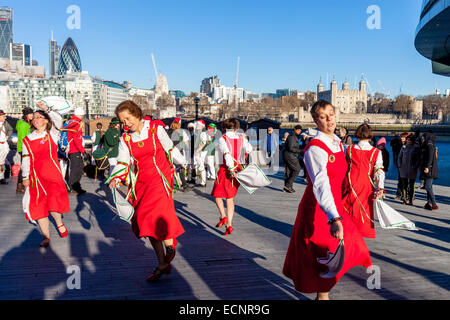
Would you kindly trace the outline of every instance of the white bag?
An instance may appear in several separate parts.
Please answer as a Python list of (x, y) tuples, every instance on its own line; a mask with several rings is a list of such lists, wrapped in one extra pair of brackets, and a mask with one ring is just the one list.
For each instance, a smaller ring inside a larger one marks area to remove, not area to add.
[(22, 201), (23, 211), (25, 213), (29, 220), (32, 224), (37, 225), (37, 222), (31, 219), (31, 214), (30, 216), (29, 210), (30, 196), (29, 187), (27, 187), (24, 194)]
[(319, 263), (327, 266), (329, 271), (321, 274), (320, 275), (321, 278), (330, 279), (335, 277), (339, 273), (343, 266), (345, 258), (344, 242), (342, 239), (335, 253), (329, 252), (328, 250), (328, 254), (326, 258), (323, 258), (317, 259)]
[(376, 198), (374, 202), (374, 207), (375, 215), (377, 215), (380, 225), (384, 229), (404, 229), (414, 231), (419, 231), (415, 226), (415, 224), (403, 216), (394, 209), (392, 208), (386, 203), (382, 200)]
[(246, 191), (252, 194), (259, 188), (264, 187), (272, 183), (271, 182), (261, 169), (255, 164), (251, 162), (245, 169), (235, 175), (236, 178)]
[(40, 99), (35, 103), (41, 102), (43, 103), (52, 110), (56, 110), (59, 114), (63, 115), (68, 113), (72, 111), (73, 107), (71, 103), (63, 97), (55, 96), (51, 96), (49, 97), (45, 97)]
[(129, 222), (134, 214), (134, 207), (129, 203), (127, 199), (124, 198), (116, 188), (112, 188), (113, 197), (115, 205), (116, 205), (117, 213), (120, 219)]

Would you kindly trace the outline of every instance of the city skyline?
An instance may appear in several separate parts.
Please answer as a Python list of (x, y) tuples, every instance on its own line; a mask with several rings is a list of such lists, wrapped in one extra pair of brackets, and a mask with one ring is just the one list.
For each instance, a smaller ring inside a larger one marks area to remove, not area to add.
[[(273, 3), (249, 1), (238, 7), (233, 5), (234, 1), (221, 5), (201, 1), (189, 4), (175, 1), (172, 5), (166, 5), (141, 1), (130, 1), (125, 11), (118, 3), (78, 1), (77, 5), (80, 10), (80, 29), (68, 29), (67, 22), (71, 15), (67, 10), (72, 4), (68, 1), (48, 1), (43, 4), (29, 3), (23, 0), (3, 4), (14, 10), (14, 42), (27, 43), (33, 46), (33, 57), (46, 67), (47, 77), (50, 71), (49, 66), (48, 47), (51, 31), (60, 46), (69, 37), (73, 38), (78, 47), (83, 67), (92, 75), (119, 82), (131, 81), (135, 87), (149, 88), (155, 85), (151, 54), (155, 54), (159, 70), (168, 78), (170, 89), (178, 89), (187, 92), (199, 92), (201, 80), (217, 74), (225, 86), (233, 86), (236, 70), (236, 58), (241, 57), (239, 88), (259, 93), (272, 92), (281, 88), (289, 88), (301, 91), (314, 91), (321, 77), (326, 89), (334, 76), (339, 83), (348, 80), (352, 89), (357, 85), (363, 73), (368, 83), (368, 93), (383, 92), (396, 96), (401, 93), (417, 96), (431, 94), (437, 89), (443, 92), (450, 87), (450, 79), (431, 74), (431, 63), (414, 49), (415, 29), (419, 20), (422, 1), (399, 0), (394, 4), (384, 1), (359, 1), (356, 6), (351, 0), (343, 0), (338, 4), (331, 1), (319, 1), (327, 8), (322, 8), (319, 16), (317, 4), (283, 1), (274, 7)], [(370, 30), (367, 25), (368, 14), (366, 9), (373, 4), (378, 5), (381, 13), (381, 30)], [(151, 8), (151, 13), (146, 20), (143, 12)], [(211, 41), (210, 34), (216, 34), (218, 41)], [(397, 18), (401, 8), (403, 15), (401, 20)], [(278, 17), (279, 13), (286, 15), (285, 20)], [(229, 8), (240, 8), (235, 13)], [(215, 19), (206, 19), (211, 14)], [(317, 24), (317, 19), (325, 21)], [(309, 45), (305, 49), (301, 44)]]

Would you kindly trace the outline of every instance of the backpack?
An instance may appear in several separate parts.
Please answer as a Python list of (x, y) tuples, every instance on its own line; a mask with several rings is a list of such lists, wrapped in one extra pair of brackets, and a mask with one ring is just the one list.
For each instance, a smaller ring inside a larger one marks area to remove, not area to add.
[(61, 158), (66, 159), (69, 151), (68, 132), (69, 122), (65, 122), (61, 128), (60, 133), (60, 139), (58, 145), (58, 156)]

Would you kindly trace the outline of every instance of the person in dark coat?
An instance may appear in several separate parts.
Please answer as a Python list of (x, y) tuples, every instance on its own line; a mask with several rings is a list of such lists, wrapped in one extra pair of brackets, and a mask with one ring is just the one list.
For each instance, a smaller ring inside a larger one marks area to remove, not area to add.
[[(415, 143), (415, 139), (414, 135), (410, 135), (407, 137), (406, 144), (402, 148), (399, 155), (398, 160), (399, 175), (400, 177), (402, 194), (403, 198), (403, 204), (413, 205), (414, 195), (414, 185), (417, 178), (418, 169), (420, 165), (420, 150), (419, 145)], [(407, 203), (407, 199), (409, 200)]]
[(400, 136), (396, 134), (396, 135), (390, 144), (392, 148), (393, 152), (393, 159), (396, 166), (397, 167), (398, 179), (396, 194), (395, 200), (403, 200), (402, 191), (401, 181), (400, 174), (398, 167), (398, 157), (401, 149), (404, 144), (406, 144), (406, 137), (410, 134), (406, 132), (405, 132), (400, 135)]
[(388, 151), (386, 148), (386, 140), (383, 136), (378, 142), (377, 144), (377, 148), (381, 150), (382, 153), (383, 163), (384, 168), (383, 169), (384, 172), (387, 173), (389, 168), (390, 162), (390, 156)]
[(294, 193), (293, 184), (295, 180), (298, 176), (300, 171), (300, 164), (299, 159), (300, 151), (299, 139), (302, 131), (302, 127), (298, 125), (294, 129), (290, 134), (286, 140), (284, 153), (283, 155), (286, 168), (286, 174), (285, 185), (283, 191), (290, 193)]
[(433, 133), (429, 132), (423, 135), (424, 142), (422, 147), (421, 162), (420, 178), (425, 181), (425, 189), (427, 193), (427, 202), (423, 208), (430, 210), (437, 210), (438, 208), (433, 190), (433, 181), (438, 179), (439, 174), (438, 170), (437, 155), (437, 148), (435, 145), (436, 137)]

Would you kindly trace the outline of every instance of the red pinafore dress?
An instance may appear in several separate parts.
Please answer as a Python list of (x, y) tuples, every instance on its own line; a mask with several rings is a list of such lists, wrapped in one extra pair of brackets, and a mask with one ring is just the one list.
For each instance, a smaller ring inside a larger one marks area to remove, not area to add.
[[(222, 163), (219, 168), (217, 175), (216, 181), (215, 181), (211, 195), (215, 198), (222, 198), (231, 199), (237, 196), (238, 189), (240, 185), (237, 179), (231, 177), (230, 171), (226, 163), (224, 154)], [(239, 161), (242, 153), (243, 145), (244, 141), (244, 137), (240, 136), (235, 139), (229, 138), (226, 134), (220, 139), (224, 139), (226, 142), (231, 155), (235, 160)], [(235, 172), (241, 171), (241, 166), (235, 162), (236, 167)]]
[(30, 140), (27, 136), (22, 141), (26, 145), (30, 159), (30, 184), (29, 188), (30, 196), (29, 211), (30, 217), (26, 216), (27, 220), (32, 220), (36, 221), (49, 216), (49, 212), (55, 212), (63, 214), (70, 212), (70, 206), (66, 184), (62, 175), (57, 153), (58, 147), (49, 133), (45, 137), (40, 139)]
[[(350, 219), (342, 219), (344, 234), (345, 261), (342, 268), (336, 277), (329, 279), (320, 278), (320, 274), (328, 271), (327, 267), (318, 263), (317, 258), (326, 258), (328, 251), (335, 252), (339, 244), (340, 240), (331, 236), (327, 215), (320, 208), (313, 191), (313, 186), (308, 174), (308, 185), (299, 206), (298, 211), (284, 265), (283, 274), (293, 280), (296, 290), (303, 293), (329, 292), (344, 274), (352, 267), (361, 265), (367, 268), (371, 266), (371, 261), (369, 251), (363, 239)], [(306, 147), (305, 151), (312, 146), (316, 146), (326, 151), (329, 157), (327, 169), (332, 194), (338, 211), (341, 216), (343, 212), (342, 201), (342, 183), (345, 177), (347, 163), (341, 146), (341, 152), (333, 153), (320, 139), (313, 139)]]
[(375, 166), (380, 150), (376, 148), (372, 148), (372, 150), (360, 150), (356, 146), (352, 146), (347, 149), (347, 156), (349, 164), (349, 171), (344, 182), (343, 203), (345, 214), (351, 218), (363, 237), (368, 238), (376, 238), (374, 222), (374, 212), (373, 208), (374, 202), (374, 188), (372, 178)]
[(135, 195), (131, 201), (134, 208), (135, 212), (132, 218), (132, 229), (137, 238), (151, 237), (159, 241), (173, 239), (176, 246), (176, 238), (185, 232), (176, 214), (173, 197), (172, 198), (173, 180), (172, 170), (169, 161), (157, 135), (157, 130), (158, 124), (152, 120), (148, 134), (148, 139), (134, 143), (129, 133), (125, 133), (123, 137), (126, 144), (134, 161), (135, 169), (137, 180), (134, 187)]

